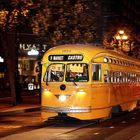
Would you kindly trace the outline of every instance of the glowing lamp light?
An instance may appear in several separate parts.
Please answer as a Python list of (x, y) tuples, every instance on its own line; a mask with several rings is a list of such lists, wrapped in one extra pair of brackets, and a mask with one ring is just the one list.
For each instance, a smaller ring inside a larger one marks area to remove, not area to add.
[(60, 101), (64, 102), (67, 98), (68, 97), (64, 95), (60, 95), (59, 98)]
[(120, 30), (119, 33), (120, 34), (124, 34), (124, 30)]
[(3, 63), (4, 61), (4, 60), (0, 55), (0, 62)]
[(39, 53), (39, 51), (32, 49), (29, 51), (28, 50), (28, 55), (38, 55)]
[(120, 40), (121, 38), (118, 34), (116, 37), (117, 40)]
[(127, 40), (128, 38), (128, 36), (124, 35), (122, 37), (123, 40)]

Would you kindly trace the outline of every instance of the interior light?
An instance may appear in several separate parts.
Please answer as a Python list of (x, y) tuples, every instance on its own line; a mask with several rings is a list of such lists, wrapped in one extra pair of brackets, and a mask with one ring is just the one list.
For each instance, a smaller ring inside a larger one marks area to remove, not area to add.
[(39, 53), (39, 51), (32, 49), (29, 51), (28, 50), (28, 55), (38, 55)]

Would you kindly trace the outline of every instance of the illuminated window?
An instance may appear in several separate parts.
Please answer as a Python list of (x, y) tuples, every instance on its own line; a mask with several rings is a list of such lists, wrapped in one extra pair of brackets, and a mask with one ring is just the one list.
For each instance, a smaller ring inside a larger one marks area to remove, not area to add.
[(110, 74), (110, 82), (113, 83), (114, 81), (114, 77), (113, 73), (115, 72), (111, 71)]
[(110, 57), (110, 63), (114, 62), (113, 61)]
[(101, 65), (99, 64), (94, 64), (93, 67), (93, 72), (92, 79), (96, 81), (101, 81)]
[(65, 68), (64, 64), (52, 64), (50, 65), (49, 65), (46, 72), (44, 77), (44, 81), (53, 82), (62, 82), (64, 78), (64, 66)]
[(104, 82), (109, 82), (109, 74), (108, 70), (105, 70), (104, 73)]
[(69, 63), (71, 64), (67, 64), (66, 71), (66, 81), (69, 82), (87, 82), (89, 79), (88, 65), (84, 63)]
[(116, 63), (119, 64), (119, 60), (116, 60)]

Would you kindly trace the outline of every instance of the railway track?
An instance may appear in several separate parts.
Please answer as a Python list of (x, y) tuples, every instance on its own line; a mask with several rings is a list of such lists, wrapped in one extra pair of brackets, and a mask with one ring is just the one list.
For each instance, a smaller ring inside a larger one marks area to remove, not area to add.
[(52, 140), (80, 140), (78, 139), (87, 140), (95, 139), (98, 140), (119, 140), (129, 140), (135, 136), (136, 134), (140, 132), (140, 109), (137, 109), (131, 112), (125, 112), (118, 114), (113, 115), (113, 117), (100, 123), (91, 123), (73, 130), (74, 131), (69, 131), (60, 135), (56, 137), (51, 139)]
[(105, 139), (116, 137), (120, 140), (122, 139), (118, 136), (122, 136), (123, 140), (125, 140), (126, 137), (127, 139), (128, 140), (135, 135), (139, 130), (140, 132), (140, 109), (138, 109), (131, 112), (125, 112), (118, 114), (114, 114), (112, 118), (99, 123), (99, 121), (79, 121), (73, 120), (73, 121), (66, 119), (68, 121), (58, 120), (50, 120), (43, 123), (34, 124), (33, 126), (30, 125), (23, 127), (13, 129), (12, 133), (10, 133), (2, 137), (1, 136), (1, 140), (6, 140), (19, 139), (24, 140), (24, 138), (27, 140), (32, 139), (36, 140), (40, 139), (47, 140), (78, 140), (82, 137), (82, 140), (88, 139), (90, 140), (91, 137), (97, 140), (101, 140), (107, 138)]

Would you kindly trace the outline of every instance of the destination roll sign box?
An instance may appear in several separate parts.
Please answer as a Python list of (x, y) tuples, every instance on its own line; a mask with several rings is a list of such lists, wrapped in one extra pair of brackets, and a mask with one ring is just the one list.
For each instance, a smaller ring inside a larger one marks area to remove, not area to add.
[(79, 54), (76, 54), (72, 55), (50, 55), (49, 57), (49, 61), (82, 61), (83, 59), (83, 55)]

